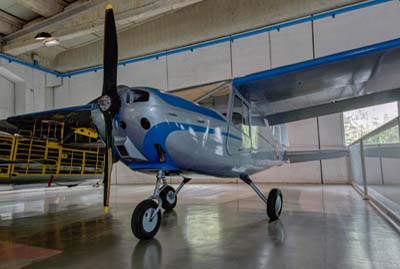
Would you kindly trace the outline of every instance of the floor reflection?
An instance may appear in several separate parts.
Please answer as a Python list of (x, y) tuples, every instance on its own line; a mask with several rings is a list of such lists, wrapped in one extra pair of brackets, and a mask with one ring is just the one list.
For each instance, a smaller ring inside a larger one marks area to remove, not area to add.
[(78, 187), (73, 188), (61, 187), (63, 188), (35, 189), (29, 189), (13, 191), (8, 191), (0, 194), (0, 220), (7, 220), (32, 217), (37, 216), (46, 215), (50, 213), (55, 213), (69, 210), (77, 208), (85, 208), (92, 205), (100, 205), (102, 198), (102, 193), (101, 189), (88, 186)]
[(285, 230), (282, 221), (278, 220), (276, 221), (275, 221), (268, 223), (268, 234), (271, 238), (275, 245), (279, 245), (284, 243), (285, 239)]
[(132, 268), (143, 269), (152, 269), (161, 267), (162, 257), (162, 248), (160, 242), (156, 239), (152, 239), (150, 240), (144, 240), (137, 243), (131, 256), (131, 262)]
[(206, 213), (200, 208), (193, 208), (187, 211), (185, 215), (185, 223), (184, 227), (185, 231), (185, 237), (194, 253), (201, 254), (205, 251), (208, 250), (201, 247), (205, 245), (210, 245), (218, 243), (221, 238), (221, 226), (220, 219), (221, 217), (218, 208), (209, 208)]
[(166, 228), (175, 227), (175, 224), (176, 226), (178, 220), (178, 216), (175, 210), (171, 210), (167, 211), (164, 211), (162, 215), (161, 226), (162, 228)]
[[(180, 194), (178, 206), (174, 210), (163, 212), (161, 227), (155, 239), (140, 242), (132, 235), (130, 223), (132, 212), (136, 204), (147, 197), (152, 191), (152, 186), (113, 186), (110, 215), (103, 216), (101, 201), (97, 203), (98, 190), (46, 195), (40, 199), (40, 195), (26, 195), (25, 200), (16, 200), (14, 208), (10, 197), (0, 197), (0, 203), (6, 202), (12, 215), (23, 203), (25, 208), (39, 208), (42, 213), (31, 217), (0, 219), (0, 241), (12, 243), (3, 244), (9, 257), (19, 257), (12, 246), (23, 246), (27, 249), (50, 250), (58, 254), (42, 260), (30, 258), (23, 264), (29, 268), (168, 268), (354, 268), (400, 268), (400, 236), (349, 186), (283, 186), (284, 210), (279, 221), (268, 222), (264, 205), (247, 185), (189, 185)], [(28, 207), (29, 201), (43, 201), (45, 206), (43, 210), (38, 204)], [(270, 187), (265, 185), (261, 188), (267, 193)], [(2, 204), (3, 213), (7, 213), (7, 207)], [(0, 252), (0, 267), (3, 258)], [(79, 201), (86, 201), (82, 206)]]

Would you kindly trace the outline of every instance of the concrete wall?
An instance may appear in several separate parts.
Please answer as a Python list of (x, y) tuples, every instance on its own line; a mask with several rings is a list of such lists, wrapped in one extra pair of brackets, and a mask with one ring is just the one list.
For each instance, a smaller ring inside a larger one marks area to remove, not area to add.
[(1, 103), (0, 106), (0, 110), (4, 111), (6, 110), (9, 112), (0, 114), (1, 119), (12, 115), (44, 110), (54, 108), (54, 98), (52, 93), (54, 86), (61, 86), (61, 79), (57, 78), (53, 75), (25, 66), (5, 60), (0, 60), (0, 83), (1, 87), (0, 96)]
[[(400, 30), (397, 26), (400, 16), (400, 7), (397, 2), (389, 2), (384, 4), (339, 15), (335, 17), (296, 25), (275, 31), (260, 34), (195, 50), (134, 63), (118, 67), (118, 84), (150, 86), (170, 91), (178, 88), (230, 78), (306, 60), (349, 49), (400, 37)], [(15, 84), (16, 95), (24, 96), (15, 107), (17, 113), (50, 108), (53, 104), (58, 107), (82, 104), (94, 99), (101, 93), (102, 71), (87, 73), (62, 79), (37, 71), (6, 62), (2, 62), (3, 66), (19, 77), (20, 81)], [(288, 124), (289, 139), (292, 150), (302, 150), (344, 148), (343, 120), (341, 113), (327, 116), (305, 120)], [(349, 182), (348, 159), (344, 159), (318, 161), (296, 164), (289, 164), (262, 172), (254, 176), (255, 181), (326, 183)], [(134, 183), (147, 182), (153, 178), (136, 173), (132, 173), (126, 168), (119, 164), (114, 169), (114, 182), (130, 182)], [(51, 103), (52, 95), (55, 100)], [(233, 181), (229, 179), (224, 182)]]
[(0, 76), (1, 93), (0, 104), (0, 119), (5, 118), (7, 117), (15, 114), (15, 106), (14, 102), (15, 98), (14, 83), (10, 81), (2, 76)]

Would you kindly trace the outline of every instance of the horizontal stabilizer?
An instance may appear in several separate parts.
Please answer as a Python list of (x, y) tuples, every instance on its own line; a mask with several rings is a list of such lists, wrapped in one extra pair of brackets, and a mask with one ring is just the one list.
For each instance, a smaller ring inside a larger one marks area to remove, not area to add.
[(303, 162), (319, 160), (330, 159), (345, 157), (349, 155), (349, 151), (344, 149), (339, 149), (341, 150), (322, 150), (300, 151), (285, 151), (284, 156), (284, 160), (288, 160), (291, 163)]

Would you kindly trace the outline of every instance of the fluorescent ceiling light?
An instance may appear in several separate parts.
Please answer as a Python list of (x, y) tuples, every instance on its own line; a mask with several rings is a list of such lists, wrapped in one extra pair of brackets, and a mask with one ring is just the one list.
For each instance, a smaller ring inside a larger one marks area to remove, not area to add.
[(44, 40), (52, 37), (51, 36), (49, 33), (45, 32), (41, 32), (39, 33), (35, 36), (36, 41), (37, 40)]
[(44, 42), (45, 46), (49, 47), (56, 46), (60, 44), (59, 40), (55, 38), (50, 38), (48, 39)]

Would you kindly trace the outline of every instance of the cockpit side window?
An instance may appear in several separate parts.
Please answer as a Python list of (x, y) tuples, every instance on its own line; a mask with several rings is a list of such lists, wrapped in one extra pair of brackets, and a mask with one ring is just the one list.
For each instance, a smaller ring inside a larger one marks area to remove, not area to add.
[(243, 99), (236, 94), (234, 96), (233, 102), (231, 119), (231, 123), (235, 128), (241, 132), (242, 144), (242, 148), (245, 149), (250, 149), (252, 143), (251, 138), (250, 127), (250, 111), (249, 107), (244, 101)]
[(250, 124), (249, 121), (249, 108), (247, 104), (243, 102), (239, 96), (235, 95), (234, 99), (232, 115), (232, 124), (239, 130), (240, 130), (246, 134), (248, 134), (248, 128)]
[(136, 102), (147, 102), (149, 99), (149, 93), (141, 90), (129, 90), (126, 96), (126, 103), (128, 104), (132, 104)]
[(236, 95), (235, 94), (234, 101), (232, 115), (232, 122), (235, 127), (240, 130), (243, 122), (242, 107), (242, 102), (240, 98)]

